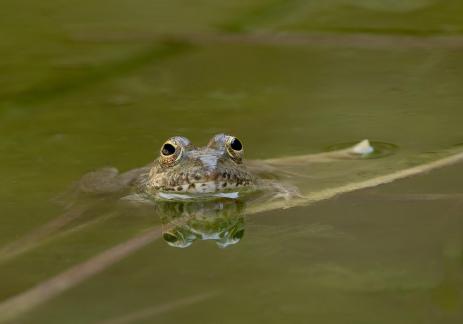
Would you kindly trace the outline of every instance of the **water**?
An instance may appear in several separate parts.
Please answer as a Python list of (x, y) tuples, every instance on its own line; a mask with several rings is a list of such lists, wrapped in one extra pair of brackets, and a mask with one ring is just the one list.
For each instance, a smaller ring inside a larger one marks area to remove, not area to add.
[[(212, 240), (196, 241), (184, 250), (172, 247), (162, 240), (162, 218), (153, 206), (133, 207), (110, 197), (68, 199), (74, 206), (62, 206), (62, 194), (87, 171), (111, 165), (123, 170), (141, 166), (155, 158), (162, 143), (171, 135), (183, 135), (202, 146), (214, 133), (227, 132), (242, 138), (248, 159), (276, 158), (327, 151), (365, 138), (392, 145), (394, 153), (366, 161), (343, 161), (310, 169), (294, 183), (307, 192), (349, 181), (433, 158), (463, 142), (461, 34), (462, 29), (460, 1), (350, 1), (308, 2), (300, 1), (204, 2), (194, 6), (184, 2), (116, 1), (110, 7), (91, 1), (47, 1), (6, 3), (0, 15), (0, 157), (0, 256), (0, 302), (4, 302), (74, 267), (81, 276), (83, 261), (100, 261), (105, 270), (92, 273), (56, 296), (33, 295), (20, 308), (10, 309), (11, 322), (32, 323), (152, 323), (233, 323), (280, 322), (357, 323), (460, 323), (463, 318), (463, 246), (461, 208), (461, 164), (378, 187), (357, 191), (311, 205), (256, 213), (230, 223), (245, 231), (239, 242), (220, 249)], [(150, 242), (109, 264), (93, 258), (142, 234)], [(278, 39), (267, 36), (280, 31), (291, 33)], [(172, 34), (167, 41), (160, 33)], [(210, 38), (210, 32), (222, 33)]]

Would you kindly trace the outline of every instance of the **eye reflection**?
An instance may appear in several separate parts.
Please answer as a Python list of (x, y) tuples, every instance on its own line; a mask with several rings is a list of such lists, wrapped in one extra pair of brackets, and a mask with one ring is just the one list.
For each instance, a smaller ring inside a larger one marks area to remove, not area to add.
[(200, 201), (161, 201), (156, 204), (157, 211), (161, 217), (163, 228), (163, 237), (167, 244), (174, 247), (183, 248), (190, 246), (194, 241), (201, 240), (210, 240), (215, 242), (221, 249), (237, 243), (241, 240), (244, 234), (244, 221), (243, 212), (245, 207), (244, 202), (233, 199), (218, 199), (220, 200)]

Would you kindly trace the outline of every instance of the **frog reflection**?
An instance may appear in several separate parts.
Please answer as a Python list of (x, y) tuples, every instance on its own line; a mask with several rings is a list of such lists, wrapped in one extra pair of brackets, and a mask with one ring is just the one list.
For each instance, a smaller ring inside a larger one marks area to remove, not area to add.
[(181, 248), (185, 248), (191, 245), (196, 240), (213, 240), (219, 247), (224, 248), (239, 242), (244, 234), (244, 221), (243, 212), (245, 207), (244, 202), (233, 199), (217, 199), (215, 200), (193, 201), (160, 201), (156, 206), (157, 212), (160, 214), (163, 225), (163, 236), (165, 241), (171, 246)]

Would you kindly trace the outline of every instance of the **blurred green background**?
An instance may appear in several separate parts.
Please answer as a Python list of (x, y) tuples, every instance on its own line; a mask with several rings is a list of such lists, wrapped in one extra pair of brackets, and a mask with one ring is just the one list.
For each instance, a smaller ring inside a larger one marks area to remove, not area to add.
[[(87, 171), (109, 165), (125, 170), (140, 166), (154, 159), (163, 141), (173, 135), (184, 135), (200, 146), (216, 133), (226, 132), (239, 136), (245, 142), (247, 158), (266, 158), (320, 152), (333, 145), (367, 138), (394, 144), (409, 156), (444, 150), (463, 142), (463, 36), (463, 2), (456, 0), (341, 0), (309, 1), (256, 0), (240, 1), (134, 0), (92, 1), (55, 0), (3, 2), (0, 14), (0, 174), (0, 256), (12, 246), (27, 246), (21, 254), (0, 260), (0, 303), (160, 222), (151, 209), (125, 209), (112, 202), (103, 202), (63, 228), (63, 234), (29, 246), (20, 239), (64, 213), (55, 198)], [(97, 323), (121, 319), (125, 323), (308, 323), (460, 323), (463, 319), (463, 221), (461, 217), (461, 164), (451, 168), (314, 205), (259, 214), (247, 219), (246, 235), (239, 244), (222, 250), (210, 242), (199, 242), (184, 250), (174, 249), (159, 240), (80, 285), (12, 319), (21, 323)], [(200, 294), (210, 296), (198, 302), (159, 311), (155, 307)], [(443, 199), (410, 200), (408, 194), (432, 193)], [(130, 319), (130, 313), (144, 316)]]

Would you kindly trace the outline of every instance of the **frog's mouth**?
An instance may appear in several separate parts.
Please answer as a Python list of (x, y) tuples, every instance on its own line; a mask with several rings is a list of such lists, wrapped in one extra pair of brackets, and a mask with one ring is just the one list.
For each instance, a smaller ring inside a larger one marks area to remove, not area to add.
[(241, 185), (235, 184), (231, 186), (229, 185), (225, 187), (212, 181), (210, 182), (203, 182), (195, 183), (195, 188), (189, 188), (185, 186), (185, 188), (178, 188), (175, 190), (161, 190), (157, 192), (156, 197), (162, 200), (208, 200), (220, 198), (237, 199), (242, 197), (251, 192), (256, 190), (255, 186), (247, 184), (248, 185)]
[(163, 200), (177, 201), (194, 200), (211, 200), (219, 198), (238, 199), (243, 195), (238, 191), (222, 192), (200, 193), (189, 193), (187, 192), (183, 193), (161, 192), (163, 191), (157, 193), (157, 198)]

